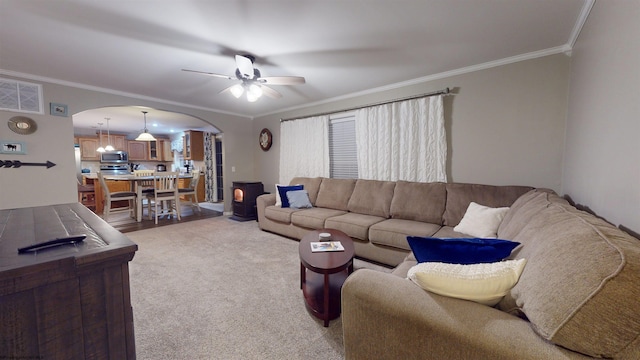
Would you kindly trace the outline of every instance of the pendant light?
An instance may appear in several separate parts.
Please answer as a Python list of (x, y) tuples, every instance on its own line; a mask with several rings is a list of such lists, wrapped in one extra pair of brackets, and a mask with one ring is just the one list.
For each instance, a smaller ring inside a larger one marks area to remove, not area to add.
[(113, 151), (115, 150), (113, 146), (111, 145), (110, 144), (110, 133), (109, 122), (110, 118), (106, 117), (107, 125), (108, 137), (107, 141), (107, 145), (105, 148), (106, 151)]
[(142, 112), (144, 115), (144, 131), (134, 140), (139, 141), (154, 141), (156, 140), (148, 131), (146, 124), (146, 117), (147, 111), (142, 111)]
[(103, 123), (98, 123), (99, 127), (100, 125), (99, 135), (99, 139), (100, 145), (96, 150), (96, 151), (101, 153), (105, 152), (105, 148), (102, 145), (102, 127)]

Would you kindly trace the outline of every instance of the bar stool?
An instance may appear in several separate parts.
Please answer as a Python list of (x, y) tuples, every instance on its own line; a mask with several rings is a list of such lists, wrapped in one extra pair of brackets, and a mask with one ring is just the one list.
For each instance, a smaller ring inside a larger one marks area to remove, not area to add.
[(78, 202), (95, 212), (96, 208), (95, 187), (92, 185), (83, 184), (77, 179)]
[(185, 188), (179, 188), (178, 190), (180, 197), (184, 197), (185, 199), (190, 201), (190, 205), (198, 210), (199, 214), (201, 211), (198, 201), (197, 194), (197, 189), (200, 178), (200, 172), (194, 172), (189, 187)]
[[(103, 189), (105, 204), (104, 208), (103, 215), (104, 220), (108, 222), (109, 213), (123, 212), (125, 211), (130, 213), (130, 216), (135, 218), (135, 214), (136, 192), (126, 191), (111, 192), (108, 187), (103, 176), (102, 171), (97, 173), (102, 189)], [(128, 200), (128, 207), (124, 208), (112, 208), (112, 201), (118, 201), (121, 200)]]

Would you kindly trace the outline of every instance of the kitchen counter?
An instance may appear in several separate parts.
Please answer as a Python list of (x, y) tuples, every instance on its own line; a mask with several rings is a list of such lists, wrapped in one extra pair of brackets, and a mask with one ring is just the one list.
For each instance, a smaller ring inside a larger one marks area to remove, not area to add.
[[(129, 175), (105, 175), (105, 182), (111, 192), (124, 191), (135, 191), (135, 182), (129, 180), (138, 179), (153, 179), (150, 176), (140, 177), (131, 174)], [(83, 173), (84, 184), (94, 184), (96, 203), (96, 208), (95, 212), (98, 214), (102, 214), (104, 209), (104, 191), (98, 179), (97, 173)], [(199, 203), (204, 201), (204, 183), (202, 175), (199, 183), (198, 192)], [(123, 207), (128, 206), (126, 199), (125, 201), (113, 202), (113, 206), (118, 207), (122, 206)], [(191, 173), (179, 174), (179, 179), (190, 179), (194, 176)], [(181, 183), (178, 187), (186, 187), (188, 184)]]

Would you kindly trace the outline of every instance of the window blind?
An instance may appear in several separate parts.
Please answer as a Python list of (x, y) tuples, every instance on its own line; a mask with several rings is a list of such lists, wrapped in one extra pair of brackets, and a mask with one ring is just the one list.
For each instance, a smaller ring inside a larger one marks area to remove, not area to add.
[(330, 178), (358, 178), (358, 172), (357, 153), (355, 133), (355, 113), (350, 113), (330, 118), (329, 133)]

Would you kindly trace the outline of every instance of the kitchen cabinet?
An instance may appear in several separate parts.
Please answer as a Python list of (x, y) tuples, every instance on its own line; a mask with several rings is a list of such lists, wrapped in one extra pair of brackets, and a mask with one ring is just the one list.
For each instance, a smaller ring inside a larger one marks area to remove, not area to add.
[(174, 159), (173, 150), (172, 152), (171, 145), (171, 141), (167, 139), (168, 140), (164, 140), (163, 147), (163, 157), (164, 161), (173, 161)]
[(99, 140), (97, 137), (93, 138), (78, 137), (78, 142), (80, 149), (81, 156), (81, 160), (96, 161), (100, 161), (100, 154), (96, 150), (99, 146)]
[(148, 153), (147, 149), (148, 145), (146, 141), (128, 141), (128, 145), (129, 161), (144, 161), (148, 159)]
[(155, 141), (148, 141), (148, 156), (149, 156), (148, 160), (163, 161), (173, 161), (173, 157), (172, 153), (170, 149), (170, 139), (158, 139)]
[(127, 147), (125, 135), (116, 135), (112, 134), (108, 137), (105, 133), (101, 137), (102, 142), (102, 146), (105, 147), (111, 142), (111, 144), (114, 148), (114, 150), (116, 150), (127, 151)]
[(149, 160), (153, 160), (162, 161), (162, 157), (163, 153), (158, 151), (162, 143), (162, 140), (157, 140), (155, 141), (149, 141), (147, 145), (148, 145), (148, 150), (147, 155), (148, 153)]
[(187, 130), (183, 138), (183, 156), (185, 160), (195, 160), (200, 161), (204, 160), (204, 136), (203, 132), (199, 131)]

